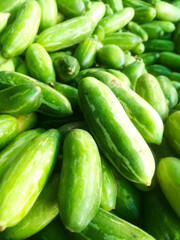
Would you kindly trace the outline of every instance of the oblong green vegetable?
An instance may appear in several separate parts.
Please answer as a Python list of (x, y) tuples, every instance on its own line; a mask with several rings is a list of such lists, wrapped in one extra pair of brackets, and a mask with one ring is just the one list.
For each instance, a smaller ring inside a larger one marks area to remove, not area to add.
[(76, 240), (82, 239), (82, 240), (86, 239), (97, 240), (105, 240), (103, 239), (109, 240), (113, 240), (111, 239), (118, 240), (122, 239), (125, 240), (130, 240), (134, 239), (139, 240), (155, 240), (154, 238), (139, 228), (112, 214), (100, 208), (92, 221), (84, 231), (80, 234), (76, 234), (75, 237)]
[(0, 12), (10, 13), (11, 15), (12, 20), (16, 15), (18, 11), (23, 4), (24, 3), (28, 0), (15, 0), (17, 1), (11, 0), (4, 0), (0, 2)]
[(128, 25), (128, 27), (127, 25), (129, 31), (136, 34), (137, 35), (142, 38), (143, 41), (147, 41), (148, 39), (148, 34), (146, 32), (138, 23), (131, 21)]
[(152, 5), (147, 2), (140, 0), (124, 0), (124, 6), (127, 7), (134, 7), (132, 8), (137, 9), (141, 7), (152, 7), (150, 6)]
[(40, 33), (37, 39), (37, 43), (38, 43), (44, 47), (48, 52), (52, 52), (60, 50), (74, 45), (82, 41), (86, 38), (90, 36), (93, 30), (92, 21), (86, 16), (81, 16), (83, 17), (78, 17), (67, 20), (61, 23), (49, 28), (45, 30)]
[(4, 147), (15, 138), (18, 132), (18, 124), (16, 118), (12, 116), (8, 115), (0, 115), (0, 149), (2, 149)]
[(171, 4), (164, 1), (157, 1), (155, 4), (156, 13), (156, 17), (161, 20), (173, 22), (178, 22), (180, 19), (180, 9), (176, 7)]
[(155, 52), (151, 52), (147, 53), (139, 54), (138, 57), (140, 57), (143, 61), (146, 66), (149, 65), (151, 65), (155, 63), (159, 57), (159, 53)]
[(43, 133), (44, 130), (39, 128), (40, 129), (35, 129), (28, 131), (24, 132), (19, 135), (11, 142), (0, 152), (0, 176), (7, 170), (10, 165), (21, 151), (23, 150), (30, 141), (40, 134)]
[(0, 112), (2, 114), (10, 114), (14, 116), (18, 116), (28, 114), (38, 109), (42, 102), (42, 97), (41, 88), (37, 86), (32, 85), (20, 84), (22, 85), (12, 86), (10, 87), (0, 91), (0, 103), (1, 101)]
[(136, 88), (135, 89), (136, 93), (146, 100), (158, 113), (162, 119), (163, 120), (167, 118), (169, 111), (166, 99), (165, 98), (164, 94), (157, 80), (153, 75), (149, 74), (144, 74), (137, 80), (136, 84)]
[(32, 43), (37, 33), (40, 21), (41, 13), (41, 11), (39, 5), (36, 1), (32, 0), (33, 1), (27, 1), (21, 8), (15, 20), (12, 24), (4, 41), (2, 51), (4, 56), (7, 58), (22, 54), (27, 47)]
[(40, 25), (39, 27), (41, 31), (45, 29), (53, 26), (57, 24), (58, 12), (56, 0), (37, 0), (41, 9), (41, 18)]
[(152, 177), (154, 173), (154, 160), (151, 152), (146, 143), (129, 119), (118, 100), (110, 89), (105, 85), (94, 78), (88, 77), (80, 81), (78, 89), (80, 106), (88, 125), (103, 153), (122, 175), (131, 181), (141, 183), (145, 185), (150, 185)]
[(162, 89), (166, 99), (167, 99), (168, 103), (169, 109), (173, 109), (176, 105), (178, 102), (178, 95), (177, 91), (170, 80), (165, 76), (158, 76), (157, 79), (161, 87), (161, 89)]
[(146, 69), (148, 72), (149, 73), (155, 76), (156, 77), (161, 75), (166, 76), (168, 76), (171, 72), (171, 70), (163, 65), (157, 64), (152, 64), (154, 65), (150, 65), (146, 67)]
[(57, 4), (61, 12), (65, 15), (71, 18), (74, 17), (83, 15), (85, 12), (85, 6), (83, 0), (70, 0), (72, 1), (64, 0), (57, 0)]
[(117, 70), (111, 69), (106, 70), (117, 78), (125, 85), (130, 88), (132, 88), (132, 85), (128, 77), (123, 73)]
[(117, 191), (117, 186), (116, 179), (112, 171), (111, 167), (107, 161), (101, 156), (102, 172), (102, 183), (101, 200), (101, 206), (104, 210), (109, 211), (111, 211), (113, 208), (114, 210), (116, 205)]
[(144, 43), (145, 45), (146, 51), (149, 52), (161, 52), (165, 51), (172, 52), (174, 51), (175, 47), (173, 42), (169, 40), (158, 39), (154, 39), (152, 40), (147, 41), (149, 42)]
[(37, 43), (34, 43), (27, 49), (26, 54), (26, 62), (30, 75), (36, 79), (52, 86), (56, 79), (55, 72), (52, 61), (50, 57), (44, 48), (44, 47)]
[(35, 85), (41, 88), (42, 93), (43, 97), (42, 103), (39, 109), (37, 110), (47, 115), (58, 117), (67, 116), (72, 114), (72, 111), (70, 103), (67, 98), (66, 98), (62, 95), (49, 86), (34, 79), (19, 73), (8, 72), (4, 71), (5, 72), (0, 72), (0, 89), (4, 89), (8, 87), (23, 84), (28, 84)]
[(117, 69), (121, 69), (123, 66), (125, 62), (125, 59), (124, 54), (120, 47), (119, 47), (116, 45), (110, 44), (108, 44), (99, 49), (99, 51), (97, 53), (97, 59), (98, 63), (109, 68)]
[(159, 54), (158, 63), (162, 64), (162, 65), (166, 66), (171, 69), (175, 71), (179, 71), (180, 67), (180, 55), (175, 53), (173, 53), (166, 51), (168, 52), (162, 52)]
[(180, 111), (175, 111), (177, 112), (172, 113), (168, 118), (165, 125), (165, 136), (170, 144), (176, 151), (179, 155), (180, 153), (180, 124), (179, 126), (180, 118)]
[(77, 76), (79, 72), (80, 68), (79, 64), (76, 58), (73, 57), (66, 54), (56, 58), (54, 61), (54, 65), (56, 73), (58, 77), (58, 79), (56, 80), (61, 81), (67, 83), (69, 82)]
[(174, 31), (176, 28), (174, 24), (172, 22), (168, 21), (162, 21), (154, 20), (153, 23), (158, 25), (162, 28), (164, 32), (170, 33)]
[(95, 142), (89, 133), (84, 130), (74, 129), (69, 133), (65, 139), (63, 149), (63, 161), (60, 179), (60, 183), (58, 193), (58, 201), (60, 212), (61, 219), (63, 223), (66, 228), (73, 232), (79, 232), (83, 230), (90, 222), (93, 218), (97, 212), (100, 205), (101, 197), (101, 163), (99, 154), (97, 146)]
[(142, 39), (138, 36), (132, 33), (128, 32), (124, 32), (120, 33), (110, 33), (106, 35), (104, 40), (101, 42), (105, 45), (110, 44), (114, 44), (118, 46), (123, 50), (130, 50), (137, 46), (138, 43), (142, 42)]
[(137, 23), (141, 24), (153, 21), (153, 20), (156, 16), (156, 12), (155, 8), (151, 7), (142, 7), (135, 9), (135, 15), (133, 19), (133, 21), (137, 22)]
[(115, 32), (127, 25), (132, 19), (134, 16), (134, 9), (132, 8), (125, 8), (112, 15), (104, 17), (99, 23), (99, 25), (101, 25), (105, 31), (105, 33), (110, 33)]
[(111, 9), (115, 12), (118, 12), (123, 9), (123, 1), (121, 0), (107, 0), (105, 1), (109, 4), (110, 8), (113, 8)]
[(160, 25), (156, 24), (154, 24), (154, 20), (153, 22), (146, 23), (141, 25), (141, 27), (145, 30), (148, 35), (149, 39), (156, 39), (161, 37), (162, 35), (163, 37), (164, 31), (161, 27)]
[(57, 174), (53, 176), (52, 177), (43, 190), (29, 212), (23, 219), (23, 220), (13, 227), (9, 228), (7, 228), (4, 232), (0, 233), (0, 237), (1, 237), (5, 240), (18, 240), (25, 239), (33, 235), (38, 232), (46, 226), (58, 215), (59, 211), (57, 201), (57, 194), (59, 179), (59, 174)]
[(81, 69), (83, 69), (91, 67), (93, 65), (96, 55), (97, 49), (96, 44), (92, 38), (88, 38), (86, 39), (80, 43), (78, 47), (77, 47), (75, 51), (74, 56), (78, 61), (80, 65)]
[(116, 206), (114, 211), (117, 216), (127, 221), (132, 223), (137, 224), (140, 219), (141, 214), (142, 210), (141, 203), (142, 205), (142, 201), (140, 192), (129, 182), (119, 174), (116, 171), (115, 173), (117, 184), (117, 193)]
[(58, 131), (54, 129), (51, 129), (43, 133), (38, 136), (21, 151), (5, 173), (2, 178), (0, 182), (0, 189), (1, 193), (0, 198), (0, 209), (1, 213), (0, 218), (0, 229), (2, 232), (5, 228), (14, 226), (20, 222), (23, 218), (30, 210), (38, 197), (44, 186), (54, 166), (56, 158), (60, 140), (60, 136)]
[(144, 220), (145, 224), (145, 229), (146, 231), (157, 239), (169, 240), (172, 239), (179, 239), (180, 237), (180, 224), (179, 220), (173, 211), (170, 207), (167, 201), (161, 192), (159, 188), (158, 188), (153, 191), (146, 193), (145, 197), (144, 206), (144, 212), (145, 216)]
[(180, 193), (179, 189), (180, 179), (180, 160), (179, 158), (169, 157), (165, 157), (167, 158), (162, 158), (159, 163), (157, 169), (157, 175), (158, 181), (164, 194), (166, 197), (169, 203), (178, 217), (180, 218), (180, 210), (178, 202), (180, 201)]
[(85, 75), (88, 76), (94, 77), (108, 86), (116, 96), (119, 101), (122, 105), (126, 113), (134, 125), (141, 134), (145, 140), (146, 142), (150, 143), (161, 144), (164, 128), (163, 123), (159, 115), (150, 104), (133, 91), (130, 89), (124, 86), (112, 75), (102, 71), (97, 71), (95, 72), (90, 72)]
[(135, 55), (137, 55), (143, 53), (145, 50), (145, 45), (143, 43), (139, 43), (136, 47), (131, 50), (131, 52)]

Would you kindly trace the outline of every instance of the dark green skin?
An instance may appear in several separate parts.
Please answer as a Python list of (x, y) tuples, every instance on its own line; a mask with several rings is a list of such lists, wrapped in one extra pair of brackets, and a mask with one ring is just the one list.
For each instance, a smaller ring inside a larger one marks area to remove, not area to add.
[(35, 111), (38, 109), (42, 102), (42, 93), (40, 87), (32, 85), (22, 84), (24, 85), (13, 86), (6, 89), (0, 91), (0, 101), (2, 104), (0, 108), (0, 113), (3, 114), (12, 114), (10, 115), (16, 116), (25, 115)]
[(136, 83), (138, 78), (143, 74), (145, 67), (145, 66), (142, 60), (137, 60), (132, 63), (128, 65), (123, 69), (123, 73), (128, 77), (131, 82), (133, 90), (134, 88), (135, 90)]
[(170, 80), (165, 76), (158, 76), (157, 79), (166, 98), (168, 102), (169, 109), (173, 109), (176, 105), (178, 102), (178, 95), (177, 91)]
[(163, 53), (160, 53), (159, 57), (158, 62), (159, 63), (166, 66), (171, 69), (175, 71), (179, 71), (180, 67), (180, 55), (176, 53), (165, 52), (161, 52)]
[(101, 206), (104, 210), (109, 211), (110, 211), (116, 207), (117, 191), (117, 184), (116, 179), (113, 173), (112, 169), (110, 165), (105, 158), (101, 156), (102, 172), (102, 183), (101, 200)]
[(127, 7), (133, 7), (135, 9), (143, 7), (151, 7), (151, 4), (148, 3), (141, 0), (124, 0), (123, 3), (124, 1), (124, 6)]
[(180, 180), (180, 159), (178, 158), (171, 157), (167, 157), (161, 159), (157, 167), (157, 178), (160, 186), (164, 194), (170, 205), (174, 211), (176, 215), (180, 218), (180, 208), (178, 202), (179, 204), (180, 198), (180, 192), (179, 188)]
[(6, 227), (12, 227), (18, 224), (26, 215), (30, 210), (44, 187), (52, 171), (55, 164), (56, 159), (59, 148), (60, 140), (60, 135), (58, 131), (54, 129), (50, 129), (33, 139), (33, 141), (28, 144), (17, 156), (3, 176), (0, 183), (0, 188), (1, 192), (0, 199), (0, 209), (1, 213), (0, 218), (0, 231), (4, 231)]
[(179, 220), (169, 205), (169, 204), (166, 199), (163, 195), (159, 187), (154, 190), (150, 192), (145, 194), (144, 205), (144, 229), (150, 234), (159, 240), (171, 240), (180, 239), (180, 224)]
[(63, 149), (63, 163), (61, 172), (59, 188), (58, 193), (58, 202), (60, 213), (61, 219), (65, 227), (72, 232), (81, 232), (90, 222), (94, 217), (97, 212), (100, 205), (101, 197), (101, 180), (102, 182), (101, 162), (97, 146), (95, 142), (89, 133), (83, 130), (79, 129), (73, 129), (67, 136), (64, 142)]
[(149, 74), (143, 74), (137, 81), (135, 90), (137, 94), (138, 94), (148, 102), (159, 114), (162, 119), (163, 120), (165, 120), (167, 118), (169, 111), (168, 105), (166, 99), (162, 90), (157, 80), (153, 75)]
[(110, 240), (155, 240), (154, 238), (139, 228), (112, 214), (100, 208), (92, 221), (84, 231), (80, 234), (75, 234), (75, 239), (77, 240), (81, 239), (100, 240), (105, 240), (103, 239)]
[(36, 112), (32, 112), (32, 113), (25, 115), (17, 116), (16, 118), (18, 122), (18, 133), (20, 133), (34, 128), (37, 122), (37, 114)]
[(153, 143), (160, 144), (162, 140), (163, 130), (164, 130), (163, 123), (160, 117), (156, 111), (142, 98), (133, 91), (130, 89), (122, 85), (122, 83), (111, 74), (108, 73), (103, 71), (98, 71), (94, 72), (90, 72), (85, 75), (88, 76), (94, 77), (108, 86), (116, 96), (119, 101), (122, 105), (126, 113), (134, 125), (138, 130), (141, 134), (147, 143)]
[(8, 115), (0, 115), (0, 150), (6, 146), (8, 144), (15, 138), (18, 133), (18, 124), (16, 118), (12, 116)]
[(62, 81), (66, 83), (70, 82), (70, 81), (78, 75), (80, 68), (79, 64), (76, 58), (66, 55), (64, 55), (60, 57), (55, 59), (54, 61), (54, 65), (56, 73), (59, 79), (56, 80)]
[(171, 72), (168, 74), (168, 78), (172, 81), (175, 81), (180, 82), (180, 73), (178, 72)]
[(118, 217), (119, 217), (131, 223), (136, 224), (139, 220), (140, 219), (142, 202), (140, 190), (139, 192), (132, 184), (119, 174), (116, 172), (114, 172), (116, 177), (117, 185), (117, 194), (116, 205), (115, 210), (114, 210)]
[(88, 68), (92, 66), (94, 62), (96, 56), (97, 50), (96, 44), (92, 38), (88, 38), (79, 44), (79, 45), (76, 49), (74, 55), (74, 56), (78, 61), (81, 68), (82, 69)]
[(161, 75), (168, 76), (171, 72), (171, 70), (163, 65), (155, 64), (151, 65), (150, 65), (146, 67), (146, 68), (148, 72), (149, 73), (155, 76), (156, 77)]
[(172, 113), (168, 118), (165, 124), (165, 136), (168, 141), (171, 145), (176, 151), (179, 155), (180, 153), (180, 123), (179, 125), (180, 119), (180, 111), (175, 111), (177, 112)]
[(73, 107), (78, 106), (78, 90), (75, 88), (69, 85), (63, 83), (57, 82), (55, 82), (54, 85), (55, 90), (57, 91), (66, 97), (70, 102), (72, 106)]
[(57, 4), (59, 8), (62, 13), (70, 18), (83, 15), (85, 12), (85, 6), (83, 0), (70, 0), (72, 1), (64, 0), (57, 0)]
[(48, 115), (58, 117), (68, 116), (72, 114), (72, 109), (70, 103), (66, 97), (56, 91), (52, 88), (47, 85), (27, 76), (23, 75), (24, 74), (10, 72), (4, 71), (5, 72), (0, 72), (0, 88), (2, 89), (9, 88), (7, 87), (23, 84), (28, 84), (35, 85), (41, 88), (42, 93), (43, 97), (42, 103), (38, 111), (46, 115)]
[(151, 40), (149, 40), (149, 41), (145, 43), (145, 47), (147, 52), (165, 52), (163, 51), (173, 52), (175, 48), (175, 46), (173, 42), (169, 40), (155, 39)]
[(73, 130), (74, 129), (83, 129), (88, 131), (88, 127), (86, 122), (84, 121), (78, 121), (76, 122), (71, 122), (61, 126), (61, 127), (58, 128), (58, 130), (60, 133), (62, 137), (62, 139), (66, 139), (65, 138), (69, 132)]
[(156, 10), (152, 7), (142, 7), (135, 9), (135, 15), (133, 21), (138, 22), (136, 23), (143, 24), (149, 22), (151, 22), (156, 16)]
[(92, 133), (102, 152), (121, 174), (131, 181), (141, 183), (145, 185), (151, 185), (151, 179), (154, 173), (154, 160), (151, 152), (146, 143), (129, 119), (118, 100), (111, 90), (107, 86), (96, 79), (91, 77), (88, 77), (81, 80), (78, 87), (79, 95), (79, 101), (81, 109)]
[(59, 174), (55, 174), (57, 175), (53, 175), (49, 182), (46, 185), (36, 201), (33, 206), (29, 212), (23, 219), (21, 222), (13, 227), (7, 229), (1, 233), (0, 232), (0, 237), (5, 240), (17, 240), (26, 239), (31, 236), (38, 232), (45, 227), (58, 215), (59, 211), (57, 201), (57, 193), (59, 181)]
[(31, 237), (32, 238), (28, 238), (28, 240), (53, 240), (51, 239), (58, 240), (68, 240), (68, 238), (64, 228), (60, 220), (60, 218), (58, 215), (55, 219), (39, 232)]
[(137, 46), (138, 43), (142, 42), (142, 39), (138, 36), (132, 33), (128, 32), (124, 32), (120, 33), (110, 33), (106, 35), (104, 40), (101, 42), (105, 45), (110, 44), (114, 44), (118, 46), (123, 50), (130, 50)]
[(3, 149), (0, 153), (0, 177), (7, 170), (10, 165), (15, 159), (17, 156), (27, 145), (31, 141), (37, 136), (42, 133), (43, 133), (44, 130), (39, 128), (40, 129), (36, 129), (24, 132), (20, 134)]
[(153, 22), (149, 22), (151, 23), (146, 23), (141, 25), (141, 27), (145, 30), (148, 35), (149, 39), (156, 39), (162, 36), (164, 33), (163, 29), (158, 25), (157, 24), (153, 24)]
[(118, 69), (122, 69), (123, 65), (124, 67), (125, 59), (124, 54), (122, 50), (117, 46), (112, 44), (108, 44), (99, 49), (99, 51), (97, 53), (97, 60), (100, 65), (105, 66), (108, 68)]
[(137, 56), (141, 58), (146, 66), (154, 64), (157, 60), (159, 56), (159, 53), (153, 52), (149, 52), (151, 53), (146, 53), (140, 54)]

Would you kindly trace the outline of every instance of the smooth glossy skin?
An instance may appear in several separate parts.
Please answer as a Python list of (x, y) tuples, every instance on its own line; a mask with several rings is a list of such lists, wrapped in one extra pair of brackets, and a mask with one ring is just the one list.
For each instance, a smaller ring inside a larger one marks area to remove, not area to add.
[(171, 72), (171, 70), (163, 65), (155, 64), (151, 65), (150, 65), (146, 67), (147, 72), (155, 76), (156, 77), (157, 77), (161, 75), (168, 76)]
[(37, 122), (37, 114), (36, 112), (32, 112), (32, 113), (26, 115), (22, 115), (17, 117), (16, 118), (18, 122), (18, 133), (20, 133), (34, 128)]
[(135, 90), (138, 95), (139, 95), (147, 101), (158, 113), (162, 119), (163, 120), (165, 120), (167, 118), (169, 111), (166, 99), (165, 98), (164, 94), (157, 80), (153, 75), (149, 74), (143, 74), (137, 81)]
[(8, 144), (15, 138), (18, 133), (18, 124), (16, 118), (12, 116), (8, 115), (0, 115), (0, 150)]
[(10, 16), (10, 13), (1, 13), (0, 11), (0, 33), (4, 30), (7, 25), (8, 20)]
[(100, 205), (101, 197), (101, 180), (102, 182), (101, 162), (97, 146), (95, 142), (89, 133), (83, 130), (79, 129), (73, 129), (67, 136), (64, 142), (63, 151), (63, 163), (61, 172), (59, 188), (58, 195), (58, 201), (61, 219), (65, 227), (72, 232), (81, 232), (90, 222), (94, 217), (97, 212)]
[(116, 179), (112, 171), (111, 167), (107, 161), (101, 155), (102, 173), (102, 184), (101, 201), (101, 206), (104, 210), (109, 211), (111, 211), (113, 208), (114, 210), (116, 205), (117, 191), (117, 184)]
[(165, 76), (158, 76), (157, 79), (166, 98), (168, 102), (169, 109), (173, 109), (176, 105), (178, 102), (178, 95), (177, 91), (170, 80)]
[(99, 51), (97, 53), (97, 60), (100, 65), (110, 68), (117, 69), (122, 69), (125, 63), (125, 60), (124, 53), (117, 45), (109, 44), (108, 44), (99, 49)]
[(112, 9), (113, 11), (114, 12), (118, 12), (123, 9), (123, 4), (122, 0), (106, 0), (106, 1)]
[(0, 113), (3, 114), (10, 114), (14, 116), (16, 116), (25, 115), (35, 111), (38, 109), (42, 102), (42, 95), (41, 88), (37, 86), (30, 85), (24, 84), (23, 84), (16, 86), (12, 86), (6, 89), (0, 91), (0, 101), (2, 104), (0, 107)]
[(144, 24), (143, 23), (154, 21), (153, 20), (156, 16), (156, 12), (155, 8), (151, 7), (143, 7), (141, 8), (142, 7), (138, 8), (135, 11), (135, 15), (133, 20), (140, 24)]
[(78, 87), (80, 107), (91, 131), (103, 153), (121, 174), (131, 181), (144, 184), (145, 185), (150, 185), (155, 169), (154, 158), (148, 146), (145, 141), (129, 119), (118, 100), (111, 90), (105, 85), (94, 78), (88, 77), (81, 80)]
[(141, 134), (143, 138), (144, 138), (146, 142), (150, 143), (161, 144), (164, 128), (163, 123), (159, 115), (150, 104), (133, 91), (130, 89), (122, 85), (121, 82), (112, 75), (108, 73), (100, 71), (98, 71), (91, 73), (85, 75), (87, 76), (91, 76), (96, 78), (108, 86), (116, 96), (119, 101), (122, 105), (126, 113), (134, 125)]
[(0, 177), (6, 171), (11, 164), (16, 158), (19, 153), (26, 147), (29, 142), (33, 140), (35, 137), (44, 132), (44, 130), (39, 128), (40, 129), (36, 129), (24, 132), (19, 135), (3, 149), (0, 153)]
[(129, 79), (125, 74), (120, 71), (112, 69), (110, 69), (106, 70), (117, 78), (126, 86), (130, 88), (132, 88), (132, 85)]
[(9, 59), (4, 62), (0, 64), (0, 71), (8, 71), (15, 72), (14, 63), (13, 65), (13, 60), (11, 59)]
[(148, 53), (144, 53), (137, 56), (140, 57), (143, 61), (143, 62), (147, 67), (147, 65), (151, 65), (154, 64), (159, 57), (159, 53), (155, 52), (152, 52)]
[(159, 188), (154, 189), (156, 190), (146, 193), (144, 201), (144, 216), (145, 229), (146, 231), (157, 239), (161, 240), (165, 240), (178, 239), (180, 238), (180, 223), (178, 218), (175, 214), (165, 198)]
[(164, 1), (157, 1), (155, 5), (156, 13), (156, 17), (161, 20), (173, 22), (178, 22), (180, 19), (180, 9), (176, 7), (171, 4)]
[(171, 114), (168, 118), (165, 125), (165, 136), (168, 141), (171, 145), (176, 151), (179, 155), (180, 153), (180, 108), (179, 111), (177, 111)]
[(140, 37), (141, 37), (143, 41), (147, 41), (148, 39), (148, 35), (144, 29), (143, 30), (142, 26), (135, 22), (131, 21), (128, 25), (127, 27), (129, 31), (136, 34)]
[(46, 185), (28, 214), (25, 216), (21, 222), (13, 227), (9, 228), (8, 228), (1, 234), (0, 232), (0, 237), (5, 240), (18, 240), (25, 239), (33, 235), (38, 232), (45, 227), (58, 215), (59, 211), (57, 201), (57, 193), (59, 181), (59, 174), (55, 174)]
[(19, 223), (23, 218), (29, 212), (42, 190), (54, 166), (55, 162), (60, 141), (60, 135), (58, 131), (54, 129), (51, 129), (41, 134), (34, 139), (32, 143), (30, 143), (23, 149), (10, 166), (4, 175), (0, 182), (0, 189), (1, 193), (0, 198), (0, 230), (2, 231), (8, 227), (12, 227)]
[(142, 39), (138, 36), (132, 33), (128, 32), (124, 32), (120, 33), (111, 33), (107, 34), (105, 38), (102, 43), (105, 45), (110, 44), (114, 44), (118, 46), (123, 50), (130, 50), (134, 48), (138, 43), (142, 42)]
[(69, 85), (63, 83), (57, 82), (55, 82), (54, 85), (55, 90), (57, 91), (66, 97), (70, 102), (72, 106), (73, 107), (78, 106), (78, 90), (75, 88)]
[(110, 33), (115, 32), (127, 25), (132, 19), (134, 16), (134, 9), (132, 8), (125, 8), (120, 11), (112, 15), (104, 17), (99, 23), (99, 25), (100, 25), (104, 28), (105, 32), (106, 33)]
[(78, 61), (80, 65), (81, 69), (83, 69), (91, 67), (94, 63), (95, 57), (96, 57), (97, 49), (96, 44), (92, 38), (88, 38), (79, 44), (79, 45), (76, 49), (74, 55), (74, 56)]
[(180, 182), (180, 160), (179, 158), (167, 157), (166, 158), (162, 158), (159, 163), (157, 169), (157, 178), (161, 188), (169, 203), (178, 217), (180, 218), (180, 206), (179, 208), (180, 194), (179, 186)]
[(13, 23), (12, 24), (5, 39), (2, 50), (4, 56), (7, 58), (22, 54), (27, 47), (32, 43), (37, 33), (39, 26), (41, 15), (41, 10), (39, 5), (36, 1), (32, 0), (33, 1), (27, 1), (22, 7), (17, 17)]
[(167, 52), (162, 52), (162, 54), (161, 52), (159, 56), (158, 63), (159, 63), (166, 66), (175, 71), (179, 71), (180, 65), (180, 58), (179, 54)]
[(117, 194), (116, 205), (115, 210), (114, 210), (118, 217), (120, 217), (125, 220), (131, 223), (137, 224), (140, 219), (142, 210), (142, 200), (140, 191), (139, 191), (128, 181), (126, 179), (116, 172), (115, 173), (117, 184)]
[(85, 16), (81, 16), (83, 17), (78, 17), (67, 20), (59, 24), (49, 28), (40, 33), (40, 34), (37, 39), (37, 43), (41, 44), (48, 52), (52, 52), (60, 50), (71, 46), (80, 42), (91, 35), (92, 31), (92, 24), (91, 20), (87, 17)]
[(173, 42), (169, 40), (159, 39), (154, 39), (152, 40), (147, 41), (149, 42), (144, 43), (146, 48), (146, 51), (151, 52), (161, 52), (165, 51), (172, 52), (175, 50), (175, 46)]
[(57, 24), (58, 11), (57, 6), (56, 0), (37, 0), (41, 9), (41, 18), (40, 25), (39, 27), (41, 31), (45, 29), (53, 26)]
[(72, 109), (70, 103), (67, 98), (47, 85), (25, 75), (18, 73), (9, 72), (3, 71), (5, 72), (0, 72), (0, 87), (3, 89), (12, 86), (23, 84), (30, 84), (35, 85), (41, 88), (42, 93), (43, 97), (42, 103), (39, 109), (37, 110), (47, 115), (58, 117), (67, 116), (72, 114)]
[[(119, 239), (126, 240), (155, 240), (154, 238), (139, 228), (112, 214), (100, 208), (92, 221), (88, 226), (81, 234), (83, 238), (81, 239), (101, 240), (121, 240)], [(81, 237), (78, 233), (77, 235), (77, 240)]]
[(149, 39), (156, 39), (162, 37), (164, 35), (164, 31), (161, 27), (160, 25), (156, 24), (153, 23), (153, 22), (149, 22), (141, 25), (143, 29), (147, 32)]
[(27, 49), (26, 54), (26, 62), (30, 75), (36, 79), (47, 84), (52, 85), (56, 80), (55, 72), (53, 64), (51, 59), (44, 47), (37, 43), (34, 43)]
[(66, 0), (57, 0), (57, 4), (61, 12), (65, 15), (71, 18), (73, 17), (82, 16), (85, 12), (85, 6), (83, 0), (70, 0), (72, 1)]

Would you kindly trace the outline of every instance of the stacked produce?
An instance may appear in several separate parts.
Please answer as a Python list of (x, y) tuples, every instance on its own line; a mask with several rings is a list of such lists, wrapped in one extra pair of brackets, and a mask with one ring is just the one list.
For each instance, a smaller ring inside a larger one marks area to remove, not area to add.
[(0, 240), (65, 240), (69, 239), (86, 240), (180, 240), (180, 33), (180, 0), (169, 1), (153, 0), (105, 0), (101, 1), (79, 0), (0, 0)]

